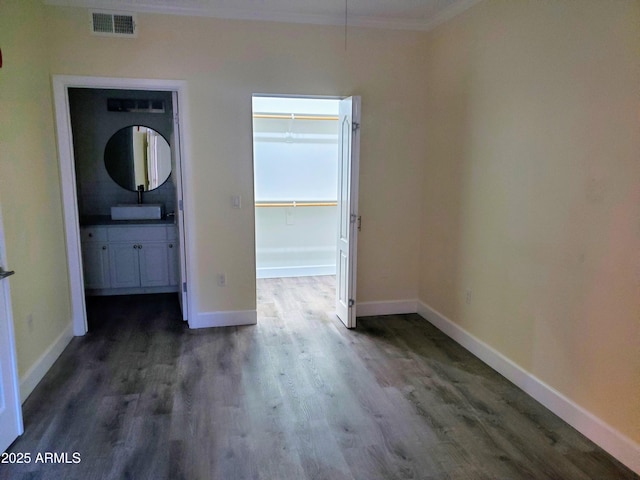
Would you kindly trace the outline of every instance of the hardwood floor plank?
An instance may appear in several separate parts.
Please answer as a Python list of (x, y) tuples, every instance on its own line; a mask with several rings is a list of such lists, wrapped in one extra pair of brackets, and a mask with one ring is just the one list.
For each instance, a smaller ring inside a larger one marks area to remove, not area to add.
[(0, 480), (33, 479), (207, 479), (309, 480), (313, 479), (564, 480), (636, 480), (640, 478), (417, 315), (359, 318), (357, 330), (346, 330), (333, 313), (334, 277), (309, 277), (258, 281), (258, 325), (191, 331), (181, 319), (176, 295), (148, 295), (124, 297), (92, 297), (88, 302), (90, 332), (84, 337), (75, 337), (24, 405), (25, 433), (11, 447), (10, 452), (80, 452), (82, 460), (79, 464), (0, 465)]

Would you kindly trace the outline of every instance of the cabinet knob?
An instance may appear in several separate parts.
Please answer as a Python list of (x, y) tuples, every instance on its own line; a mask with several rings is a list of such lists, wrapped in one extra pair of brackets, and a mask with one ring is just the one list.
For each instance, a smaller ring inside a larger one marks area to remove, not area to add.
[(144, 247), (142, 245), (138, 245), (138, 249), (142, 249)]
[(92, 238), (90, 237), (93, 237), (93, 233), (89, 233), (88, 236), (88, 237)]
[(169, 246), (168, 244), (169, 248), (173, 248), (173, 244), (169, 244)]
[(138, 245), (133, 245), (133, 248), (136, 249), (138, 248)]
[(107, 248), (107, 246), (102, 246), (102, 250), (106, 250)]

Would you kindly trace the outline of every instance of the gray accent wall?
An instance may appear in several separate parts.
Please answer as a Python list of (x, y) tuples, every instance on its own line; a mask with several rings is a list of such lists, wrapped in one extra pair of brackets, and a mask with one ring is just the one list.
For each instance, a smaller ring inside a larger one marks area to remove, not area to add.
[[(136, 90), (128, 91), (124, 90), (72, 88), (69, 92), (69, 98), (74, 154), (79, 213), (80, 217), (99, 215), (110, 215), (110, 207), (120, 203), (137, 203), (137, 193), (120, 187), (109, 175), (104, 164), (104, 150), (107, 142), (115, 132), (127, 126), (140, 125), (151, 127), (163, 135), (168, 142), (172, 139), (173, 124), (172, 93), (166, 92)], [(133, 112), (115, 112), (106, 110), (108, 98), (163, 100), (165, 108), (165, 113)], [(175, 182), (173, 173), (159, 189), (144, 193), (144, 203), (163, 203), (167, 212), (175, 211)]]

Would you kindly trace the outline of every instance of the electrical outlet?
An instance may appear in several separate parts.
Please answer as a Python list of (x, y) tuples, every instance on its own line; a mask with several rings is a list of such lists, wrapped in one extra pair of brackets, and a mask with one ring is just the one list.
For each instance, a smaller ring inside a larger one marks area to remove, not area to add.
[(465, 294), (465, 302), (468, 306), (469, 305), (471, 304), (472, 294), (472, 290), (470, 289), (466, 289)]
[(227, 278), (225, 273), (219, 273), (217, 276), (217, 280), (218, 286), (227, 286)]

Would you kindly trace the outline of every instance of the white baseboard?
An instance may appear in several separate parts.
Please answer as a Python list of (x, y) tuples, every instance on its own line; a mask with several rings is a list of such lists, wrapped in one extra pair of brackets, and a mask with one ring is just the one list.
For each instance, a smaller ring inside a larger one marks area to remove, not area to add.
[(417, 300), (395, 300), (391, 301), (358, 302), (356, 302), (356, 311), (357, 317), (384, 315), (391, 315), (415, 313), (417, 312)]
[(603, 421), (533, 375), (437, 311), (422, 302), (418, 302), (417, 313), (462, 346), (573, 427), (636, 473), (640, 475), (640, 445), (618, 431)]
[(300, 266), (282, 267), (260, 267), (256, 269), (257, 277), (259, 279), (274, 278), (281, 278), (326, 275), (336, 275), (336, 266), (335, 265)]
[(255, 325), (257, 322), (257, 310), (249, 310), (247, 311), (228, 311), (201, 313), (196, 314), (194, 319), (192, 316), (188, 321), (190, 328), (194, 329), (216, 327), (251, 325)]
[(58, 337), (36, 361), (22, 377), (20, 380), (20, 392), (21, 402), (24, 403), (29, 396), (40, 382), (69, 343), (73, 337), (73, 324), (69, 323), (62, 333)]

